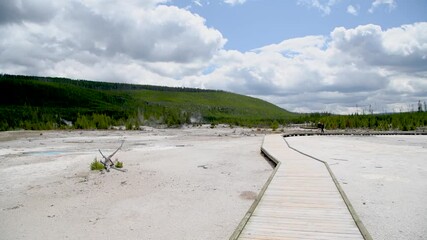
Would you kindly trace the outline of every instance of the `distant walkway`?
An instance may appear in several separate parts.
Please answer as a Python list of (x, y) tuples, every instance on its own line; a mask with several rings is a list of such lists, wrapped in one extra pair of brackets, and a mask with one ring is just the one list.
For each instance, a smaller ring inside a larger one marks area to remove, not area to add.
[(326, 131), (323, 133), (320, 132), (320, 130), (298, 130), (296, 131), (288, 131), (283, 134), (284, 137), (303, 136), (323, 135), (326, 136), (364, 136), (385, 135), (427, 135), (427, 131), (373, 131), (369, 130), (361, 131), (353, 131), (355, 132), (348, 131), (344, 131), (334, 130)]
[(329, 171), (326, 164), (297, 152), (288, 147), (282, 135), (266, 135), (261, 150), (268, 158), (277, 163), (275, 170), (249, 211), (230, 239), (255, 240), (268, 239), (272, 240), (285, 239), (371, 239), (368, 232), (364, 229), (363, 225), (358, 219), (356, 215), (352, 215), (353, 209), (336, 181)]

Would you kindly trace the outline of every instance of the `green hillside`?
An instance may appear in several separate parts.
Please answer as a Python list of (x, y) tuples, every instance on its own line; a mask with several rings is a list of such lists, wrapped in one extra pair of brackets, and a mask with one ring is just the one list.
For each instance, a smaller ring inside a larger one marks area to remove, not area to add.
[(74, 128), (94, 129), (107, 128), (113, 125), (124, 125), (129, 126), (166, 124), (170, 126), (175, 126), (186, 123), (227, 123), (235, 125), (253, 126), (268, 125), (275, 121), (282, 123), (296, 116), (296, 115), (267, 102), (255, 98), (222, 91), (206, 90), (186, 88), (176, 88), (129, 84), (111, 83), (44, 77), (5, 75), (0, 75), (0, 130), (23, 129), (45, 129), (66, 128), (66, 121), (72, 121)]

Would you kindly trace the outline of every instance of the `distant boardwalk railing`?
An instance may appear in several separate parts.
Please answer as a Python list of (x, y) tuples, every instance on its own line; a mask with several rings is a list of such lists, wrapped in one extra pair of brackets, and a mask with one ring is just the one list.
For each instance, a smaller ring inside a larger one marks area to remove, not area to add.
[(365, 136), (386, 135), (427, 135), (427, 131), (357, 131), (351, 132), (345, 131), (327, 131), (323, 133), (319, 131), (287, 131), (282, 134), (283, 137), (306, 136), (312, 136), (316, 135), (323, 136), (340, 136), (338, 135), (345, 136)]

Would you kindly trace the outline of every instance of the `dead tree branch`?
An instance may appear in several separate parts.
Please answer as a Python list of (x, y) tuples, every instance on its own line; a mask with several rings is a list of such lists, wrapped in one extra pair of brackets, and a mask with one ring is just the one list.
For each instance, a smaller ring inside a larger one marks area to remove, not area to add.
[(109, 171), (109, 169), (112, 168), (116, 170), (125, 172), (125, 170), (119, 169), (116, 168), (114, 163), (111, 158), (121, 149), (124, 143), (124, 139), (121, 144), (113, 153), (108, 156), (105, 156), (100, 149), (98, 149), (103, 158), (103, 160), (101, 160), (101, 162), (104, 166), (105, 170), (106, 169), (108, 173)]

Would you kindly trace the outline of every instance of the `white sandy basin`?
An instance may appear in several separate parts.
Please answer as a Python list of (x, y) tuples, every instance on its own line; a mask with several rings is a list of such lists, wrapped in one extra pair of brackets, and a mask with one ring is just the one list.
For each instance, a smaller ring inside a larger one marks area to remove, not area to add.
[(427, 136), (307, 136), (305, 137), (290, 137), (286, 139), (291, 146), (305, 153), (327, 162), (331, 168), (363, 223), (374, 239), (394, 240), (409, 239), (427, 239)]
[[(1, 239), (227, 239), (232, 233), (251, 205), (256, 195), (270, 175), (272, 168), (260, 154), (260, 148), (263, 136), (251, 130), (198, 128), (182, 130), (154, 130), (128, 132), (116, 131), (103, 131), (4, 132), (0, 133), (0, 227)], [(124, 162), (124, 166), (129, 171), (125, 173), (112, 170), (108, 173), (91, 172), (88, 167), (96, 156), (100, 160), (99, 148), (108, 154), (114, 151), (120, 144), (121, 140), (126, 140), (122, 151), (118, 152), (115, 157)]]

